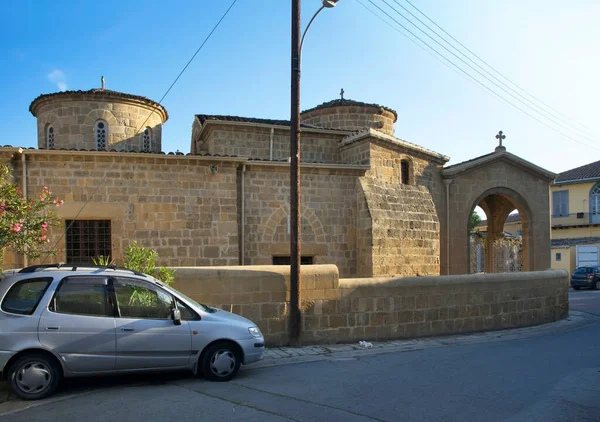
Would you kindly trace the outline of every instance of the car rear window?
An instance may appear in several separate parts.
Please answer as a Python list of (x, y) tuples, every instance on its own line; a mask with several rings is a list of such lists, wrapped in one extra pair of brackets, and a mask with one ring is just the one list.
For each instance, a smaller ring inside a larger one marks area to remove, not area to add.
[(30, 315), (34, 313), (41, 299), (51, 283), (53, 279), (49, 277), (44, 278), (38, 278), (23, 280), (16, 283), (9, 289), (2, 302), (1, 306), (1, 310), (5, 312), (24, 315)]
[(593, 272), (593, 268), (591, 267), (582, 267), (578, 269), (573, 273), (576, 274), (588, 274)]

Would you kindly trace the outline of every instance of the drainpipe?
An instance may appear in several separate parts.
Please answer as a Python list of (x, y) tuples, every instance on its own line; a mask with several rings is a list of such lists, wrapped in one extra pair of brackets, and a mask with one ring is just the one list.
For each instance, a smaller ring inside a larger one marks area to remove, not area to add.
[(246, 164), (243, 164), (242, 168), (241, 183), (241, 265), (245, 265), (245, 182)]
[(446, 274), (449, 275), (450, 273), (450, 203), (449, 205), (450, 199), (450, 185), (454, 179), (443, 179), (446, 186)]
[[(27, 198), (27, 177), (26, 156), (25, 152), (26, 151), (21, 148), (19, 148), (19, 152), (21, 156), (22, 172), (22, 193), (24, 198)], [(26, 254), (23, 254), (23, 267), (27, 267), (28, 265), (28, 258)]]
[(274, 134), (274, 129), (272, 126), (270, 134), (270, 161), (274, 160), (273, 159), (273, 152)]

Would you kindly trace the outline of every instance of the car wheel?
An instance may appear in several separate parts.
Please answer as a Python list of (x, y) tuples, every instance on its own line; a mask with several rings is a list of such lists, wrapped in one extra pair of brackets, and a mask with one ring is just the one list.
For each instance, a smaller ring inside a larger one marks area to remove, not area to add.
[(600, 290), (600, 280), (596, 280), (594, 288), (596, 290)]
[(13, 393), (25, 400), (38, 400), (49, 396), (54, 393), (58, 386), (62, 377), (62, 372), (58, 363), (54, 360), (42, 354), (36, 353), (30, 353), (16, 360), (10, 367), (8, 371), (8, 378), (10, 387)]
[(205, 377), (212, 381), (230, 381), (237, 373), (241, 364), (241, 357), (237, 348), (234, 344), (227, 342), (218, 342), (208, 347), (203, 355), (201, 365), (202, 371)]
[(580, 290), (580, 287), (573, 287), (574, 290)]

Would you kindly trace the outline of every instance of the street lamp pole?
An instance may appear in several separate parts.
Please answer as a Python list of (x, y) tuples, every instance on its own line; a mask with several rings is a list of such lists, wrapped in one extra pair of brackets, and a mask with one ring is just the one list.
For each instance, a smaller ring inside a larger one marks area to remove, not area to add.
[(292, 23), (291, 46), (291, 107), (290, 130), (290, 254), (291, 267), (290, 280), (290, 342), (292, 346), (297, 345), (299, 341), (301, 325), (300, 298), (300, 260), (301, 256), (300, 239), (300, 229), (301, 219), (299, 210), (300, 202), (300, 84), (301, 50), (306, 32), (317, 15), (325, 8), (334, 7), (338, 0), (322, 0), (322, 7), (314, 14), (302, 36), (301, 35), (300, 0), (292, 0)]

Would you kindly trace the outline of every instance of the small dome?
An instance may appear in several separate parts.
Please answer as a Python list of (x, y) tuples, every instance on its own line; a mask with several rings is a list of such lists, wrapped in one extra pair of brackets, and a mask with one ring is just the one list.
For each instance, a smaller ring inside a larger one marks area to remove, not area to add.
[(310, 109), (306, 110), (301, 113), (301, 122), (329, 129), (339, 129), (351, 131), (357, 131), (366, 128), (373, 128), (388, 134), (393, 135), (394, 131), (394, 124), (397, 119), (397, 115), (396, 111), (381, 105), (340, 98), (327, 102)]
[(162, 147), (161, 142), (162, 125), (168, 120), (167, 110), (160, 104), (145, 97), (104, 89), (93, 89), (85, 91), (67, 91), (41, 95), (32, 101), (29, 110), (38, 120), (38, 147), (52, 149), (73, 148), (91, 150), (126, 150), (144, 152), (160, 152)]

